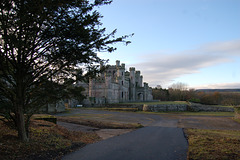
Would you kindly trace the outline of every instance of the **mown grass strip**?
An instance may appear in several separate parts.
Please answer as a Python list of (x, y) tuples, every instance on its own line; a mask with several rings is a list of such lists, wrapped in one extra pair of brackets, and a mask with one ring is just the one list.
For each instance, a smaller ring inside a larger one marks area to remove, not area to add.
[(71, 123), (82, 125), (93, 127), (99, 128), (102, 129), (135, 129), (143, 127), (140, 123), (125, 123), (111, 122), (101, 121), (85, 119), (76, 117), (77, 118), (63, 117), (57, 117), (58, 121), (61, 121)]

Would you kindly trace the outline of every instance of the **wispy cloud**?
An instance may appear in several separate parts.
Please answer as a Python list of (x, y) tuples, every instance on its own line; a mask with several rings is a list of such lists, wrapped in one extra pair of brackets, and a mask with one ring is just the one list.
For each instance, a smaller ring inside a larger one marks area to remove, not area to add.
[(235, 55), (240, 56), (240, 40), (236, 40), (234, 41), (218, 42), (212, 43), (205, 45), (202, 47), (205, 51), (206, 52), (218, 54), (223, 55)]
[(134, 65), (137, 69), (141, 70), (144, 76), (144, 80), (148, 82), (152, 86), (159, 84), (169, 84), (175, 79), (184, 75), (188, 74), (199, 73), (200, 69), (220, 64), (233, 62), (236, 56), (240, 57), (240, 40), (236, 40), (234, 41), (223, 42), (213, 43), (207, 44), (202, 46), (197, 49), (191, 50), (187, 50), (182, 52), (170, 54), (163, 54), (161, 51), (160, 54), (150, 54), (143, 57), (139, 57), (143, 61)]
[(196, 89), (236, 89), (236, 88), (240, 89), (240, 82), (238, 83), (221, 83), (211, 84), (196, 86), (193, 87)]

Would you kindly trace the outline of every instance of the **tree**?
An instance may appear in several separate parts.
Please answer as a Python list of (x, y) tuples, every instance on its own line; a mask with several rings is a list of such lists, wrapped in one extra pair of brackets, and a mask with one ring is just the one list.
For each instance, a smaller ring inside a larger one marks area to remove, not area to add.
[(183, 91), (188, 90), (188, 85), (184, 83), (180, 82), (176, 82), (178, 83), (174, 83), (170, 86), (167, 88), (173, 88), (171, 89)]
[(179, 101), (187, 100), (187, 95), (188, 89), (187, 84), (180, 82), (176, 82), (178, 83), (175, 83), (168, 87), (169, 89), (170, 100), (181, 100)]
[(155, 100), (168, 101), (169, 99), (169, 93), (167, 89), (157, 88), (157, 87), (152, 90), (153, 99)]
[[(58, 99), (62, 97), (62, 92), (69, 82), (76, 80), (76, 77), (84, 78), (84, 74), (76, 75), (76, 69), (83, 70), (79, 73), (83, 73), (85, 68), (91, 76), (99, 70), (94, 65), (104, 61), (97, 56), (97, 52), (106, 51), (111, 52), (117, 49), (112, 46), (115, 42), (123, 42), (127, 44), (130, 42), (124, 40), (129, 36), (124, 36), (117, 38), (114, 37), (116, 30), (108, 34), (105, 33), (105, 28), (101, 28), (101, 24), (100, 19), (103, 17), (94, 8), (111, 3), (111, 0), (97, 0), (89, 2), (88, 0), (1, 0), (0, 5), (0, 113), (8, 120), (13, 122), (18, 132), (19, 138), (23, 141), (28, 141), (28, 127), (30, 118), (42, 105)], [(79, 64), (86, 66), (79, 69)]]

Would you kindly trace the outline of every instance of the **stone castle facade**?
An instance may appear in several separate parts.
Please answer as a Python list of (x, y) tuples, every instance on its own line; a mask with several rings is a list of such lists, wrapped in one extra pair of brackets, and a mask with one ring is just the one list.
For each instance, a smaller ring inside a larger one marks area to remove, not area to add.
[(128, 72), (125, 69), (125, 64), (120, 65), (120, 61), (116, 61), (116, 65), (108, 65), (103, 73), (101, 73), (98, 77), (89, 80), (89, 84), (85, 86), (85, 93), (88, 98), (89, 99), (91, 104), (106, 104), (126, 102), (152, 101), (153, 97), (152, 94), (152, 90), (148, 85), (147, 83), (143, 83), (143, 77), (140, 73), (140, 71), (135, 71), (135, 67), (131, 67)]

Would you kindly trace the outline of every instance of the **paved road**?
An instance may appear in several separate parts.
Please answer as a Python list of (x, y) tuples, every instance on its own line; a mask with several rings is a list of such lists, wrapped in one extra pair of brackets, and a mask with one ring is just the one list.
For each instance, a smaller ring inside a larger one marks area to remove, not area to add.
[(188, 145), (181, 128), (177, 128), (178, 119), (174, 118), (162, 117), (158, 115), (154, 115), (129, 113), (125, 113), (102, 111), (94, 111), (81, 110), (77, 111), (73, 111), (76, 116), (78, 111), (82, 114), (96, 114), (96, 118), (98, 114), (105, 114), (104, 119), (119, 120), (129, 122), (139, 122), (147, 126), (138, 130), (105, 140), (92, 144), (88, 145), (80, 150), (63, 157), (63, 160), (128, 160), (185, 160), (187, 157), (187, 153)]
[(63, 160), (186, 160), (187, 156), (187, 151), (188, 145), (186, 140), (184, 137), (183, 132), (181, 128), (170, 128), (153, 126), (149, 126), (120, 136), (115, 137), (93, 144), (88, 145), (80, 150), (63, 157)]

